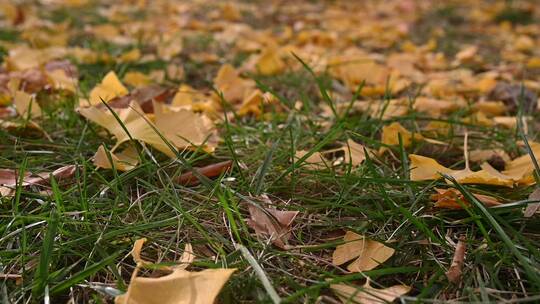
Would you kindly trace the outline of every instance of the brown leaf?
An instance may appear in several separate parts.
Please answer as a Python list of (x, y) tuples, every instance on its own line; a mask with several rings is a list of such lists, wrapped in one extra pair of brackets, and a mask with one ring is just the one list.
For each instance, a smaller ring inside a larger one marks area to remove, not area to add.
[[(526, 208), (524, 212), (524, 217), (531, 217), (536, 213), (537, 213), (540, 208), (540, 203), (530, 203)], [(531, 200), (540, 200), (540, 188), (536, 188), (529, 196), (528, 199)]]
[[(202, 175), (210, 178), (219, 176), (230, 169), (232, 166), (232, 161), (228, 160), (203, 167), (199, 168), (194, 168), (198, 173)], [(182, 185), (194, 186), (200, 183), (199, 179), (195, 176), (192, 171), (190, 171), (185, 173), (178, 177), (175, 181)]]
[(455, 251), (452, 261), (452, 263), (449, 269), (446, 273), (446, 275), (449, 281), (456, 284), (460, 281), (462, 275), (462, 271), (464, 263), (466, 248), (465, 238), (463, 235), (459, 240), (457, 245)]
[(248, 225), (255, 230), (258, 235), (270, 236), (270, 240), (278, 247), (284, 249), (288, 240), (290, 237), (290, 226), (299, 212), (297, 211), (281, 211), (273, 209), (264, 208), (264, 212), (261, 207), (257, 207), (250, 204), (248, 208), (251, 218), (247, 220)]

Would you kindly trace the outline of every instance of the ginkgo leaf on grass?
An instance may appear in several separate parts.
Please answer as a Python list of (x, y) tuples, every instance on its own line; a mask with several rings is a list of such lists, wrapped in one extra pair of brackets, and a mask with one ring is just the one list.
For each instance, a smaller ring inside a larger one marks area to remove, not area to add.
[(157, 102), (154, 106), (155, 112), (155, 127), (151, 126), (152, 122), (145, 115), (137, 102), (132, 101), (128, 108), (114, 109), (123, 125), (121, 125), (109, 110), (96, 107), (80, 108), (79, 113), (89, 120), (105, 128), (116, 138), (117, 142), (113, 150), (122, 143), (131, 139), (140, 141), (150, 145), (160, 151), (171, 157), (175, 157), (175, 153), (164, 140), (158, 132), (171, 142), (174, 147), (181, 149), (189, 148), (198, 146), (202, 144), (206, 141), (205, 150), (212, 152), (216, 144), (216, 139), (207, 141), (207, 138), (214, 138), (214, 132), (212, 123), (207, 118), (202, 115), (186, 110), (175, 112), (171, 111), (167, 112)]
[[(398, 122), (394, 122), (388, 125), (387, 125), (382, 128), (381, 141), (383, 144), (392, 146), (399, 145), (399, 137), (401, 136), (403, 147), (407, 148), (411, 146), (414, 141), (425, 141), (434, 144), (445, 145), (445, 143), (443, 142), (428, 138), (425, 137), (418, 133), (413, 133), (408, 130), (404, 127)], [(381, 147), (381, 152), (387, 150)]]
[[(176, 267), (160, 267), (164, 270), (172, 272), (164, 276), (153, 278), (143, 277), (137, 276), (139, 269), (152, 263), (141, 259), (140, 254), (145, 239), (141, 239), (136, 242), (132, 254), (137, 266), (134, 272), (126, 293), (115, 298), (115, 304), (208, 304), (214, 302), (220, 291), (235, 270), (222, 268), (208, 269), (197, 272), (186, 271), (183, 265)], [(192, 253), (189, 252), (187, 259), (192, 261)], [(185, 262), (185, 255), (183, 255), (181, 263)]]
[(411, 289), (411, 286), (401, 285), (395, 285), (387, 288), (379, 289), (371, 287), (369, 277), (364, 286), (358, 287), (345, 284), (331, 284), (330, 287), (343, 303), (373, 304), (377, 304), (390, 303), (401, 296), (408, 293)]
[(139, 162), (139, 156), (137, 150), (134, 145), (130, 145), (119, 153), (110, 152), (110, 160), (104, 147), (102, 144), (98, 149), (94, 156), (94, 165), (98, 168), (110, 169), (114, 167), (115, 168), (120, 171), (128, 171), (136, 167)]
[(15, 91), (13, 98), (13, 102), (19, 115), (25, 118), (37, 118), (42, 115), (42, 111), (39, 105), (35, 100), (34, 96), (31, 95), (23, 91)]
[[(102, 80), (98, 85), (91, 90), (89, 97), (89, 105), (96, 105), (101, 104), (102, 100), (106, 102), (111, 100), (116, 97), (120, 97), (128, 94), (128, 90), (121, 82), (114, 71), (110, 71)], [(81, 106), (85, 106), (85, 104), (81, 102)]]
[(360, 272), (373, 269), (390, 258), (394, 254), (395, 250), (379, 242), (368, 239), (362, 236), (348, 230), (343, 238), (344, 244), (337, 246), (332, 257), (332, 263), (335, 265), (341, 265), (353, 260), (355, 260), (346, 268), (352, 272)]
[(431, 158), (413, 154), (409, 155), (411, 163), (410, 164), (411, 169), (410, 176), (411, 180), (415, 181), (428, 180), (434, 180), (442, 178), (442, 174), (445, 174), (455, 178), (457, 182), (464, 184), (479, 184), (496, 185), (512, 187), (515, 181), (509, 176), (502, 174), (487, 163), (483, 163), (481, 166), (482, 169), (478, 171), (473, 171), (468, 168), (461, 170), (456, 170), (450, 169), (441, 165), (435, 160)]

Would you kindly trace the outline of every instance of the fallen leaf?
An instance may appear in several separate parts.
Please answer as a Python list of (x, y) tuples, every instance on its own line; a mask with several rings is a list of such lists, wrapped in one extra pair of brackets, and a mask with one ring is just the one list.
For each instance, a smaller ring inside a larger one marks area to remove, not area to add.
[[(535, 169), (534, 164), (529, 154), (525, 154), (507, 163), (505, 169), (502, 173), (503, 174), (512, 178), (517, 181), (518, 184), (529, 185), (534, 184), (535, 180), (533, 176), (533, 173)], [(537, 160), (540, 159), (540, 143), (530, 142), (531, 150)]]
[(113, 150), (121, 144), (132, 139), (141, 141), (150, 145), (162, 152), (171, 157), (175, 157), (176, 153), (169, 146), (157, 132), (161, 132), (165, 139), (171, 141), (173, 147), (182, 149), (199, 146), (209, 138), (204, 147), (207, 151), (212, 151), (217, 143), (213, 139), (213, 127), (209, 119), (199, 114), (186, 110), (182, 110), (177, 112), (167, 111), (161, 103), (154, 103), (155, 117), (155, 130), (151, 125), (150, 119), (143, 116), (145, 115), (137, 102), (132, 101), (128, 108), (115, 110), (126, 131), (109, 110), (96, 107), (80, 108), (79, 113), (89, 120), (103, 127), (113, 134), (117, 141)]
[(218, 295), (220, 291), (235, 270), (236, 269), (208, 269), (197, 272), (190, 272), (183, 269), (182, 266), (170, 268), (166, 267), (164, 268), (172, 271), (170, 274), (156, 278), (149, 278), (137, 276), (139, 268), (143, 267), (151, 262), (143, 260), (140, 256), (141, 249), (146, 239), (141, 239), (136, 241), (132, 253), (133, 257), (138, 265), (133, 274), (126, 293), (115, 298), (115, 304), (177, 304), (182, 303), (203, 304), (214, 303), (215, 299)]
[[(98, 105), (102, 103), (102, 101), (107, 102), (113, 99), (113, 98), (122, 96), (128, 94), (128, 90), (120, 81), (114, 71), (109, 71), (100, 83), (95, 87), (91, 91), (89, 95), (88, 105)], [(84, 102), (80, 106), (85, 106)]]
[[(328, 167), (332, 167), (328, 160), (326, 160), (322, 153), (317, 151), (312, 154), (308, 157), (306, 158), (302, 164), (302, 166), (311, 170), (320, 170)], [(303, 150), (299, 150), (295, 152), (295, 161), (299, 160), (300, 159), (306, 155), (309, 151)]]
[(482, 164), (482, 169), (479, 171), (473, 171), (467, 168), (462, 170), (455, 170), (447, 168), (441, 165), (435, 160), (431, 158), (413, 154), (409, 155), (411, 163), (410, 164), (411, 170), (410, 177), (412, 181), (433, 180), (442, 178), (442, 174), (446, 174), (455, 178), (459, 183), (466, 184), (480, 184), (497, 185), (511, 187), (513, 186), (515, 180), (508, 176), (506, 176), (504, 172), (502, 174), (492, 167), (487, 163)]
[(367, 239), (363, 236), (350, 231), (347, 231), (343, 239), (346, 244), (338, 245), (332, 256), (332, 263), (339, 266), (348, 262), (354, 259), (352, 263), (348, 265), (347, 269), (352, 272), (360, 272), (370, 270), (375, 268), (390, 258), (394, 254), (395, 250), (379, 242)]
[(234, 67), (228, 64), (224, 64), (220, 69), (214, 81), (216, 88), (222, 93), (225, 100), (232, 103), (238, 103), (243, 101), (246, 96), (252, 92), (255, 88), (255, 83), (253, 80), (241, 78), (238, 72)]
[(21, 91), (16, 91), (13, 98), (13, 102), (16, 108), (18, 114), (23, 117), (31, 119), (40, 117), (42, 115), (42, 111), (40, 107), (33, 96), (25, 92)]
[(123, 79), (124, 83), (137, 88), (139, 87), (143, 87), (150, 84), (151, 82), (150, 78), (144, 74), (140, 72), (134, 71), (130, 72), (128, 72), (125, 74)]
[[(540, 202), (536, 202), (538, 203), (532, 203), (528, 204), (524, 212), (524, 217), (526, 218), (531, 217), (535, 214), (540, 210)], [(540, 200), (540, 188), (536, 188), (529, 196), (528, 199), (536, 201)]]
[(186, 110), (173, 111), (168, 109), (160, 103), (154, 103), (155, 124), (159, 131), (177, 147), (181, 149), (202, 146), (203, 150), (212, 153), (217, 145), (217, 136), (215, 133), (214, 125), (210, 119), (203, 114), (196, 113), (192, 111)]
[(98, 149), (94, 156), (94, 165), (98, 168), (108, 169), (115, 168), (120, 171), (128, 171), (136, 167), (140, 161), (138, 152), (134, 145), (130, 145), (125, 149), (118, 153), (109, 152), (112, 160), (112, 164), (103, 145), (101, 145)]
[[(462, 204), (469, 206), (472, 204), (465, 199), (462, 193), (458, 190), (453, 188), (444, 189), (434, 188), (437, 193), (430, 196), (431, 200), (435, 201), (435, 207), (439, 208), (456, 209), (462, 209)], [(476, 194), (472, 195), (486, 206), (491, 207), (496, 206), (502, 204), (499, 200), (494, 197), (486, 195)]]
[(455, 284), (459, 283), (462, 275), (464, 262), (465, 258), (466, 248), (465, 237), (461, 236), (456, 246), (454, 254), (451, 265), (446, 273), (446, 275), (449, 281)]
[(256, 67), (259, 73), (263, 75), (274, 75), (282, 72), (286, 67), (285, 63), (280, 56), (279, 52), (274, 48), (268, 48), (262, 52), (258, 58), (256, 63)]
[(387, 125), (382, 128), (381, 143), (388, 145), (399, 145), (399, 136), (401, 136), (403, 145), (405, 147), (410, 147), (413, 141), (419, 141), (424, 139), (423, 135), (416, 133), (412, 133), (406, 129), (398, 122), (394, 122), (388, 125)]
[(346, 164), (350, 164), (349, 163), (353, 166), (357, 166), (361, 164), (365, 161), (366, 157), (364, 148), (365, 149), (369, 152), (363, 145), (357, 143), (350, 139), (348, 139), (347, 144), (343, 146), (344, 154), (344, 160)]
[(371, 287), (369, 277), (364, 286), (360, 287), (356, 287), (344, 284), (331, 284), (330, 287), (342, 302), (343, 303), (373, 304), (390, 303), (401, 296), (407, 293), (411, 290), (411, 286), (401, 285), (394, 285), (394, 286), (382, 289), (378, 289)]
[(280, 211), (280, 210), (264, 208), (264, 210), (260, 210), (264, 207), (257, 207), (250, 204), (248, 208), (250, 215), (250, 219), (247, 220), (248, 225), (255, 230), (258, 235), (269, 236), (273, 244), (280, 248), (284, 249), (291, 235), (290, 232), (290, 227), (299, 212), (297, 211)]
[[(232, 166), (233, 162), (229, 160), (213, 164), (200, 168), (194, 168), (198, 173), (209, 178), (216, 177), (228, 171)], [(175, 181), (176, 182), (182, 185), (187, 185), (191, 186), (196, 185), (200, 183), (199, 179), (195, 176), (194, 176), (193, 172), (189, 171), (179, 176)]]

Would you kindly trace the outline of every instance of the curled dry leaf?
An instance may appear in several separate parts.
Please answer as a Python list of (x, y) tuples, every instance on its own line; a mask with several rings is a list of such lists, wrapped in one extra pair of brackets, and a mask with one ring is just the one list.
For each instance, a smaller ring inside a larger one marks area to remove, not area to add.
[(284, 249), (291, 235), (290, 232), (290, 227), (299, 212), (297, 211), (284, 211), (254, 206), (250, 204), (248, 208), (250, 215), (250, 219), (247, 220), (248, 225), (255, 230), (258, 235), (269, 236), (273, 244), (280, 248)]
[(143, 245), (146, 239), (140, 239), (135, 242), (132, 254), (137, 266), (134, 272), (126, 293), (115, 298), (115, 304), (173, 304), (184, 303), (203, 304), (214, 303), (215, 299), (222, 288), (235, 270), (236, 269), (208, 269), (197, 272), (191, 272), (184, 270), (182, 266), (173, 268), (163, 267), (167, 270), (172, 271), (170, 274), (156, 278), (137, 277), (137, 273), (140, 268), (150, 263), (141, 258), (140, 253)]
[[(430, 196), (431, 200), (435, 201), (435, 207), (439, 208), (458, 209), (462, 209), (462, 204), (469, 206), (470, 202), (465, 199), (462, 193), (457, 190), (453, 188), (445, 189), (440, 189), (436, 188), (437, 193)], [(473, 194), (473, 196), (481, 202), (488, 207), (496, 206), (502, 203), (496, 198), (491, 196), (478, 194)]]
[(383, 289), (379, 289), (371, 287), (369, 277), (364, 286), (359, 287), (343, 284), (331, 284), (330, 287), (343, 303), (373, 304), (377, 304), (390, 303), (401, 296), (408, 293), (411, 289), (411, 286), (401, 285), (396, 285)]
[[(229, 160), (198, 168), (194, 168), (198, 173), (202, 175), (210, 178), (219, 176), (229, 170), (232, 166), (233, 162)], [(180, 184), (192, 186), (200, 183), (199, 179), (192, 173), (194, 172), (189, 171), (179, 176), (175, 181)]]
[(455, 250), (451, 265), (446, 274), (449, 281), (456, 284), (460, 281), (462, 274), (465, 257), (466, 249), (465, 239), (462, 235), (459, 240)]
[(352, 263), (348, 265), (347, 269), (352, 272), (360, 272), (373, 269), (390, 258), (394, 254), (395, 250), (379, 242), (367, 239), (363, 236), (350, 231), (347, 231), (343, 239), (345, 243), (337, 246), (332, 257), (332, 263), (339, 266), (348, 262), (354, 259)]

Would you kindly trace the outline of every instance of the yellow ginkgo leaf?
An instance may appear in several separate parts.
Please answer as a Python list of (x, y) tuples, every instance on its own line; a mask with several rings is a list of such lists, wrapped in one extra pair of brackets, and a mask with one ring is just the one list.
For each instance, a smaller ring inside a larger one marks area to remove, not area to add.
[[(140, 141), (150, 145), (160, 151), (171, 157), (175, 157), (176, 154), (167, 143), (166, 140), (170, 141), (173, 148), (185, 149), (200, 145), (206, 141), (204, 149), (209, 152), (213, 151), (217, 143), (214, 133), (211, 121), (203, 115), (187, 110), (183, 110), (175, 112), (170, 110), (166, 111), (164, 107), (161, 103), (154, 103), (155, 117), (154, 128), (151, 121), (145, 115), (138, 103), (133, 101), (128, 108), (115, 110), (124, 127), (115, 118), (107, 109), (101, 109), (96, 107), (80, 108), (79, 113), (91, 121), (107, 129), (117, 140), (116, 148), (122, 143), (131, 139)], [(159, 133), (165, 137), (165, 140), (161, 137)]]
[(397, 298), (407, 293), (411, 290), (411, 286), (401, 285), (395, 285), (391, 287), (382, 289), (378, 289), (371, 287), (369, 277), (365, 285), (361, 287), (356, 287), (344, 284), (331, 284), (330, 287), (336, 294), (340, 300), (344, 303), (373, 304), (391, 303)]
[(279, 73), (283, 71), (286, 66), (283, 60), (280, 56), (278, 51), (274, 48), (268, 48), (261, 53), (256, 63), (256, 67), (259, 72), (264, 75), (274, 75)]
[(13, 99), (13, 103), (15, 106), (17, 113), (21, 116), (27, 118), (36, 118), (41, 116), (42, 112), (40, 107), (33, 96), (23, 91), (18, 90), (14, 94)]
[(141, 57), (141, 53), (139, 49), (135, 48), (125, 53), (124, 53), (118, 57), (118, 61), (123, 63), (128, 62), (133, 62), (139, 60)]
[(254, 90), (255, 86), (255, 82), (249, 79), (245, 79), (240, 77), (238, 72), (233, 66), (229, 64), (224, 64), (220, 69), (214, 81), (216, 88), (222, 93), (225, 100), (229, 102), (236, 103), (242, 102), (247, 95)]
[[(529, 154), (525, 154), (511, 161), (506, 163), (505, 169), (502, 174), (509, 176), (516, 180), (518, 184), (529, 185), (534, 184), (535, 180), (533, 176), (533, 173), (535, 169), (534, 164)], [(529, 142), (532, 152), (537, 160), (540, 160), (540, 143), (534, 142)]]
[(140, 72), (134, 71), (130, 72), (128, 72), (125, 74), (123, 79), (124, 83), (125, 83), (134, 87), (143, 87), (151, 83), (151, 79), (146, 75)]
[(488, 164), (486, 163), (482, 164), (482, 169), (479, 171), (473, 171), (467, 168), (462, 170), (452, 170), (441, 165), (435, 160), (431, 158), (413, 154), (409, 155), (411, 163), (410, 164), (411, 169), (410, 178), (415, 181), (428, 180), (435, 180), (443, 177), (441, 174), (445, 174), (454, 177), (459, 183), (466, 184), (482, 184), (508, 186), (512, 188), (514, 182), (510, 177), (502, 174)]
[(113, 167), (120, 171), (128, 171), (134, 168), (139, 162), (139, 156), (137, 150), (133, 145), (129, 145), (126, 149), (118, 153), (109, 152), (112, 160), (112, 164), (103, 145), (101, 145), (94, 156), (94, 165), (98, 168), (110, 169)]
[(390, 258), (394, 254), (395, 250), (379, 242), (368, 239), (351, 231), (347, 231), (343, 239), (346, 243), (336, 247), (332, 257), (332, 263), (335, 265), (341, 265), (355, 259), (347, 268), (350, 272), (360, 272), (373, 269)]
[(203, 93), (186, 84), (181, 84), (173, 99), (171, 103), (172, 106), (191, 106), (195, 104), (195, 103), (204, 102), (208, 99)]
[(413, 140), (418, 141), (425, 139), (421, 134), (417, 133), (412, 133), (406, 129), (398, 122), (394, 122), (389, 125), (383, 127), (382, 131), (381, 140), (382, 143), (388, 145), (399, 145), (399, 135), (401, 135), (402, 141), (404, 147), (408, 147), (412, 144)]
[(190, 110), (183, 110), (176, 111), (168, 110), (163, 104), (155, 102), (154, 106), (155, 124), (159, 131), (178, 148), (182, 149), (204, 145), (203, 149), (208, 152), (213, 152), (217, 144), (217, 137), (215, 134), (214, 126), (210, 119), (203, 114), (196, 113)]
[[(137, 276), (139, 268), (144, 267), (151, 263), (141, 258), (140, 252), (146, 239), (144, 238), (136, 241), (132, 251), (132, 255), (137, 265), (129, 285), (126, 293), (115, 298), (115, 304), (179, 304), (183, 303), (188, 304), (205, 304), (214, 302), (220, 291), (235, 270), (222, 268), (212, 269), (208, 269), (197, 272), (191, 272), (184, 270), (184, 265), (179, 265), (179, 267), (160, 267), (161, 270), (172, 272), (167, 275), (155, 278), (139, 277)], [(181, 263), (189, 263), (193, 257), (190, 251), (187, 256), (183, 255)], [(191, 246), (186, 246), (186, 250), (191, 250)]]
[(120, 97), (125, 95), (129, 92), (127, 88), (121, 83), (114, 71), (110, 71), (96, 87), (94, 87), (90, 93), (89, 100), (90, 105), (96, 105), (101, 104), (102, 100), (106, 102), (111, 100), (116, 97)]
[(68, 76), (63, 69), (57, 69), (52, 71), (45, 71), (45, 74), (49, 82), (54, 89), (61, 90), (65, 90), (76, 94), (78, 81), (76, 78)]

